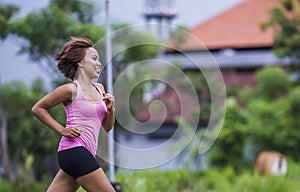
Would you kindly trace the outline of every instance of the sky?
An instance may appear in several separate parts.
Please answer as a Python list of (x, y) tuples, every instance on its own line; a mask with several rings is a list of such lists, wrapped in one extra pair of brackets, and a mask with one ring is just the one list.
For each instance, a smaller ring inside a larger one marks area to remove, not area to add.
[[(28, 55), (17, 55), (19, 42), (15, 39), (9, 38), (4, 41), (0, 41), (0, 51), (1, 55), (0, 72), (0, 83), (3, 84), (15, 80), (19, 80), (24, 82), (29, 86), (35, 78), (39, 77), (43, 78), (46, 84), (50, 84), (50, 78), (38, 67), (38, 63), (34, 63), (28, 59)], [(177, 9), (177, 16), (171, 25), (182, 25), (191, 28), (209, 19), (246, 0), (175, 0), (175, 5)], [(141, 24), (145, 23), (143, 16), (144, 0), (110, 0), (109, 3), (111, 23), (124, 22), (135, 25), (136, 24)], [(34, 10), (38, 10), (48, 5), (49, 0), (32, 0), (28, 1), (20, 0), (0, 0), (0, 2), (8, 3), (12, 3), (20, 7), (19, 18)], [(95, 2), (95, 6), (99, 7), (100, 14), (95, 18), (96, 24), (101, 25), (105, 23), (104, 8), (105, 0), (92, 0)]]

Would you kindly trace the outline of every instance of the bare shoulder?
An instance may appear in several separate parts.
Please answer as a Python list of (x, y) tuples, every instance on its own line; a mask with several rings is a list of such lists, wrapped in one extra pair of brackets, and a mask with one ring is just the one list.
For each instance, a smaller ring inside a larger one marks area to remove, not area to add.
[(65, 101), (71, 101), (73, 100), (75, 96), (77, 91), (77, 87), (75, 83), (71, 82), (72, 83), (68, 83), (58, 86), (52, 93), (58, 97), (60, 97)]
[(73, 83), (69, 83), (59, 86), (52, 91), (37, 102), (36, 106), (39, 106), (43, 108), (48, 109), (57, 105), (61, 103), (66, 104), (64, 105), (71, 103), (74, 98), (74, 96), (76, 92), (76, 85)]
[(69, 93), (76, 93), (77, 87), (75, 83), (71, 82), (72, 83), (68, 83), (58, 86), (55, 90), (60, 92)]
[(105, 93), (105, 89), (103, 85), (102, 84), (97, 82), (96, 84), (95, 82), (95, 87), (96, 85), (99, 90), (100, 88), (100, 91)]

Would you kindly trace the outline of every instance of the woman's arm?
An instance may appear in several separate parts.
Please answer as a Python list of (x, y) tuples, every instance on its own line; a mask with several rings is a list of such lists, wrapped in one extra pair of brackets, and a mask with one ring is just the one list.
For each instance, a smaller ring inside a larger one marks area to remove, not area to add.
[[(102, 126), (106, 132), (109, 132), (112, 128), (115, 122), (114, 107), (114, 96), (110, 94), (104, 94), (103, 97), (103, 99), (105, 103), (108, 110), (105, 117), (102, 122)], [(102, 84), (98, 83), (97, 82), (97, 87), (103, 92), (101, 93), (105, 93), (105, 90)]]
[(49, 114), (48, 110), (53, 107), (57, 105), (62, 103), (66, 104), (71, 102), (73, 100), (74, 92), (76, 92), (76, 86), (72, 83), (68, 83), (57, 88), (47, 95), (45, 96), (41, 99), (33, 106), (31, 110), (34, 115), (43, 123), (55, 131), (63, 136), (69, 137), (72, 138), (76, 137), (80, 135), (80, 131), (79, 129), (75, 127), (71, 127), (67, 129), (66, 129), (60, 124)]
[(114, 111), (114, 109), (109, 110), (109, 108), (106, 114), (106, 117), (104, 119), (102, 123), (102, 126), (106, 132), (109, 132), (112, 128), (114, 124), (115, 120)]

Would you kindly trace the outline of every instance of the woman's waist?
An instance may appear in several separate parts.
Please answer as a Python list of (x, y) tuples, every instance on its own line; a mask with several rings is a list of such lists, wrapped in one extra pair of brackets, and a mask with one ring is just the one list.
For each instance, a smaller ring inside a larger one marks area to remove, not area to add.
[(69, 149), (75, 147), (81, 146), (86, 148), (88, 150), (93, 154), (96, 154), (97, 146), (98, 141), (92, 141), (88, 139), (84, 139), (82, 136), (78, 136), (80, 137), (72, 138), (62, 137), (58, 147), (58, 151)]

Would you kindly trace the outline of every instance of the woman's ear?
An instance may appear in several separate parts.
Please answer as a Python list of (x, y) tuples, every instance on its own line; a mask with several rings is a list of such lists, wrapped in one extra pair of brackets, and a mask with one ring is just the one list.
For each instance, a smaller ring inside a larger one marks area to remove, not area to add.
[(77, 68), (78, 67), (82, 68), (83, 67), (83, 63), (82, 62), (78, 62), (77, 64)]

